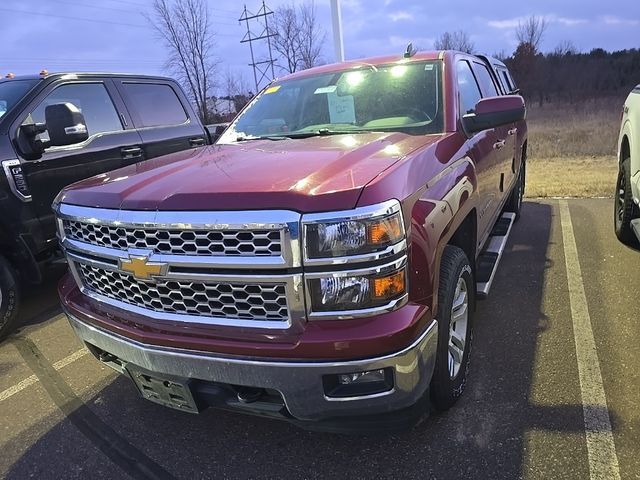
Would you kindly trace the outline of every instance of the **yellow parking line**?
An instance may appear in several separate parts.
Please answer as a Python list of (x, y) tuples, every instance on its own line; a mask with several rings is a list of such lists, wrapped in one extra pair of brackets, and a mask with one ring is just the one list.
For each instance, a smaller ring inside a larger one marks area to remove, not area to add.
[[(31, 375), (31, 376), (12, 386), (0, 392), (0, 402), (4, 401), (23, 390), (38, 382), (38, 379), (36, 375)], [(53, 364), (53, 368), (57, 371), (65, 367), (86, 355), (88, 352), (84, 347), (59, 361)]]

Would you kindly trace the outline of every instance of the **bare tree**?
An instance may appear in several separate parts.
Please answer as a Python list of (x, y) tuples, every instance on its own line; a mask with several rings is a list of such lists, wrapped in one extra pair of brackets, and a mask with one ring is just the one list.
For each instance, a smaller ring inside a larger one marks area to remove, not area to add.
[(234, 103), (235, 112), (239, 112), (250, 100), (254, 96), (244, 76), (233, 72), (228, 67), (224, 75), (223, 96)]
[(290, 73), (303, 69), (310, 68), (319, 64), (321, 60), (321, 49), (326, 37), (325, 31), (319, 24), (316, 17), (315, 3), (311, 0), (297, 6), (293, 4), (281, 6), (275, 12), (273, 32), (277, 34), (274, 41), (274, 47), (286, 63), (283, 69)]
[(516, 36), (520, 44), (526, 43), (531, 45), (536, 53), (538, 51), (548, 25), (546, 18), (533, 15), (524, 20), (519, 22), (516, 28)]
[(210, 92), (214, 86), (214, 73), (217, 62), (214, 56), (215, 38), (205, 0), (153, 0), (153, 16), (145, 15), (169, 50), (169, 57), (167, 61), (167, 67), (185, 87), (195, 104), (202, 121), (208, 123), (211, 117), (211, 113), (207, 101)]
[(434, 43), (435, 50), (456, 50), (468, 53), (473, 53), (475, 46), (466, 32), (461, 30), (453, 32), (444, 32)]
[(300, 22), (301, 30), (300, 47), (302, 63), (302, 69), (307, 69), (315, 66), (319, 64), (321, 60), (321, 49), (327, 35), (317, 22), (316, 17), (315, 3), (311, 0), (309, 3), (300, 5)]
[(559, 43), (554, 50), (553, 53), (558, 56), (574, 55), (578, 53), (578, 50), (573, 42), (569, 40), (564, 40)]
[(504, 49), (501, 49), (501, 50), (494, 53), (493, 56), (495, 58), (503, 62), (509, 58), (509, 56)]

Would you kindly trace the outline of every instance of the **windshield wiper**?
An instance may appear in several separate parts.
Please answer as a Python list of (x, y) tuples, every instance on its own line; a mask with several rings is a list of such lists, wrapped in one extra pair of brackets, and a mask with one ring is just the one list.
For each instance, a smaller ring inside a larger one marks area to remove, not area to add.
[(367, 133), (371, 130), (360, 129), (346, 130), (332, 130), (323, 128), (317, 130), (305, 131), (286, 133), (281, 133), (277, 135), (265, 136), (259, 138), (267, 138), (272, 140), (288, 138), (293, 139), (307, 138), (312, 137), (321, 136), (340, 135), (344, 135), (356, 133)]
[(322, 128), (322, 129), (306, 131), (283, 133), (268, 135), (254, 136), (238, 135), (236, 139), (237, 142), (256, 140), (269, 140), (276, 141), (288, 139), (301, 139), (320, 136), (343, 135), (357, 133), (368, 133), (372, 130), (361, 129), (345, 130), (333, 130)]
[(239, 142), (255, 140), (265, 140), (263, 139), (272, 140), (280, 140), (287, 137), (271, 136), (252, 136), (238, 135), (236, 138), (236, 142)]

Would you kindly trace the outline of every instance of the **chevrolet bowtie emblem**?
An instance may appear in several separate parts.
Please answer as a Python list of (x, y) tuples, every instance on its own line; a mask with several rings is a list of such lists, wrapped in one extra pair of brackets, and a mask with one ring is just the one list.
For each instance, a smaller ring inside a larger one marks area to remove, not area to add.
[(129, 254), (129, 259), (119, 259), (119, 268), (124, 271), (133, 274), (134, 277), (141, 280), (148, 280), (155, 276), (165, 275), (168, 265), (164, 263), (149, 262), (149, 255), (139, 255)]

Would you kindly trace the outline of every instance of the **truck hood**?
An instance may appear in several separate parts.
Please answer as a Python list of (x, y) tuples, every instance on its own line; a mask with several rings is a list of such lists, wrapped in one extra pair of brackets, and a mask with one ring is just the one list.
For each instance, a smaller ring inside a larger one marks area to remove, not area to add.
[(364, 186), (385, 170), (416, 149), (430, 145), (440, 139), (442, 135), (415, 136), (399, 133), (372, 133), (366, 134), (313, 137), (305, 139), (255, 140), (236, 144), (216, 145), (176, 153), (143, 162), (79, 182), (65, 189), (61, 201), (65, 203), (103, 208), (137, 210), (218, 210), (241, 209), (287, 209), (305, 212), (349, 209), (355, 207)]

